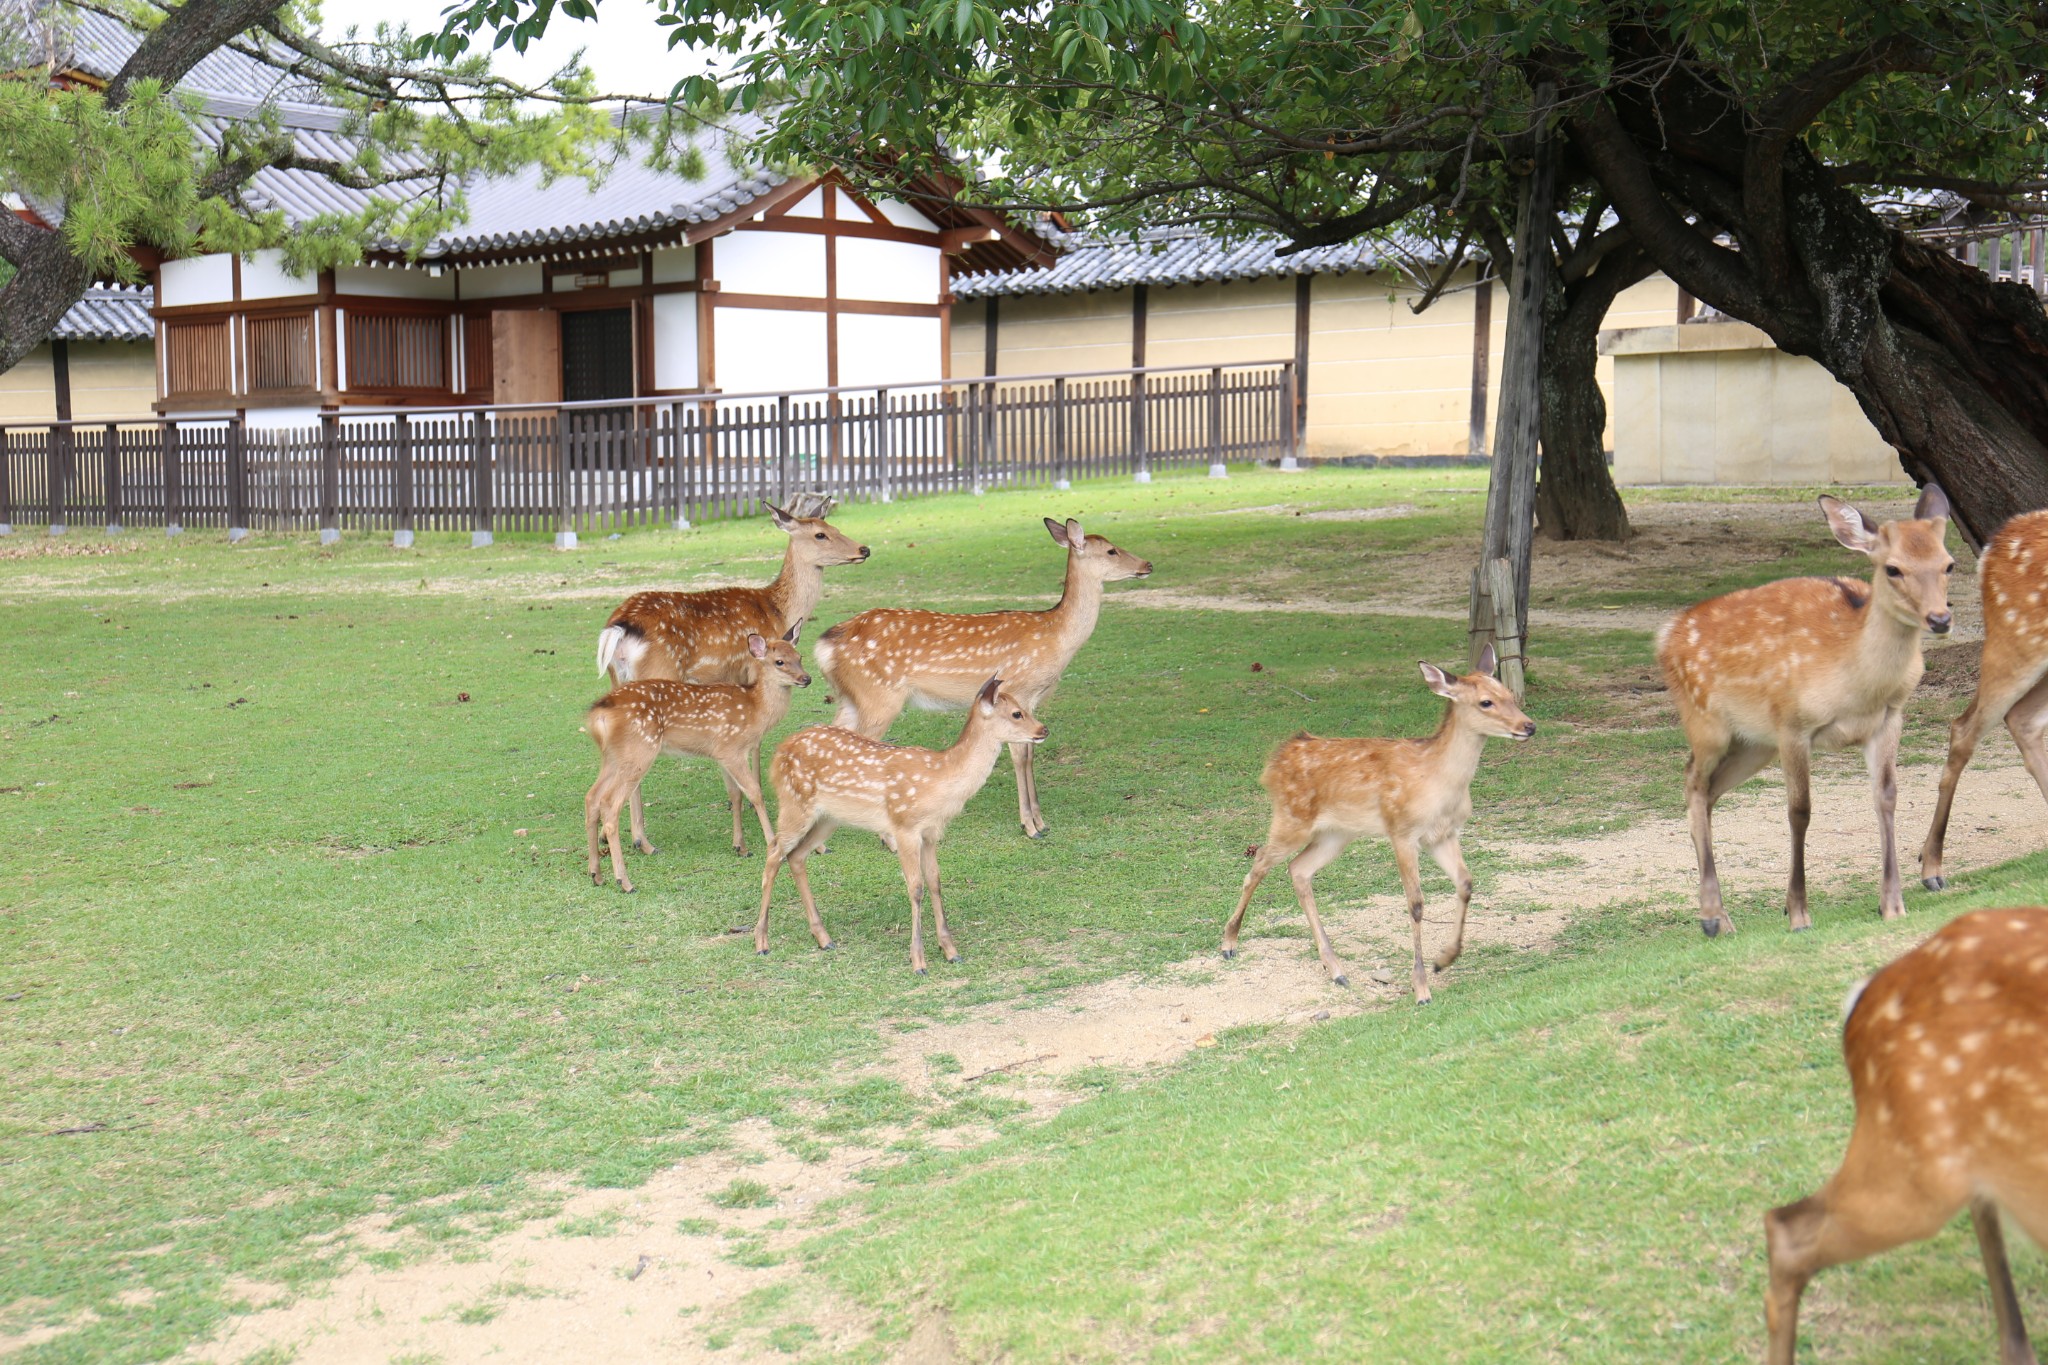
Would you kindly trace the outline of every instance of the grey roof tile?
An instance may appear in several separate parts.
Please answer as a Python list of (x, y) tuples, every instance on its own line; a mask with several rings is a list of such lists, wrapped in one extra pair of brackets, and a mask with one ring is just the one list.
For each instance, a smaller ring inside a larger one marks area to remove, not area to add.
[(1119, 289), (1138, 284), (1168, 285), (1374, 270), (1400, 261), (1432, 261), (1441, 258), (1436, 247), (1419, 239), (1396, 238), (1390, 242), (1359, 241), (1279, 255), (1285, 241), (1270, 236), (1230, 243), (1198, 229), (1152, 229), (1133, 235), (1049, 234), (1064, 254), (1051, 266), (955, 278), (954, 293), (960, 297), (1066, 293)]
[(154, 330), (150, 314), (153, 298), (150, 289), (97, 286), (88, 290), (84, 297), (67, 311), (52, 330), (50, 339), (70, 341), (147, 341), (153, 338)]

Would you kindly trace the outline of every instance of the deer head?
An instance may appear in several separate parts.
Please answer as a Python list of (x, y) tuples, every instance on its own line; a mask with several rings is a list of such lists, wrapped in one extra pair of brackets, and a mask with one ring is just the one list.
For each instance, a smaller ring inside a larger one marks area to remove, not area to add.
[(1839, 544), (1868, 556), (1877, 570), (1873, 576), (1873, 606), (1901, 623), (1946, 635), (1954, 622), (1948, 603), (1949, 578), (1955, 563), (1944, 545), (1950, 506), (1940, 486), (1930, 483), (1923, 490), (1912, 518), (1874, 526), (1868, 517), (1852, 506), (1830, 495), (1821, 495), (1818, 502)]
[(791, 553), (800, 563), (821, 568), (865, 561), (871, 554), (869, 547), (857, 544), (822, 518), (798, 517), (770, 504), (768, 509), (775, 525), (791, 537)]
[(1464, 722), (1483, 735), (1523, 740), (1534, 736), (1536, 725), (1522, 710), (1510, 689), (1496, 678), (1497, 659), (1493, 645), (1489, 643), (1483, 648), (1474, 672), (1460, 676), (1452, 675), (1427, 662), (1420, 662), (1421, 672), (1430, 690), (1447, 699), (1458, 709)]
[(1152, 563), (1122, 551), (1103, 536), (1085, 534), (1079, 521), (1069, 519), (1062, 523), (1046, 517), (1044, 523), (1053, 540), (1070, 551), (1070, 561), (1081, 566), (1099, 580), (1105, 582), (1147, 577), (1152, 571)]
[(978, 692), (975, 704), (976, 713), (985, 721), (992, 724), (996, 737), (1004, 743), (1040, 743), (1048, 736), (1048, 729), (1038, 722), (1026, 707), (1009, 693), (1003, 690), (1000, 678), (990, 678)]

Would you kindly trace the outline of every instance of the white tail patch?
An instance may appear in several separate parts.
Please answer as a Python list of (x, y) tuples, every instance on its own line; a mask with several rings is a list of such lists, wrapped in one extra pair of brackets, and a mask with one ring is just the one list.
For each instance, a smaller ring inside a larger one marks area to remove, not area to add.
[(909, 704), (919, 710), (937, 712), (962, 710), (965, 703), (936, 697), (921, 691), (913, 690), (909, 696)]
[(1874, 974), (1861, 979), (1851, 987), (1843, 1002), (1840, 1015), (1842, 1023), (1846, 1026), (1867, 987), (1874, 978)]
[(601, 630), (598, 638), (597, 659), (597, 671), (601, 674), (613, 672), (617, 682), (622, 684), (633, 681), (636, 666), (646, 653), (647, 643), (642, 637), (631, 634), (619, 626), (609, 626)]
[(813, 645), (813, 651), (821, 672), (830, 678), (837, 649), (836, 641), (821, 635)]

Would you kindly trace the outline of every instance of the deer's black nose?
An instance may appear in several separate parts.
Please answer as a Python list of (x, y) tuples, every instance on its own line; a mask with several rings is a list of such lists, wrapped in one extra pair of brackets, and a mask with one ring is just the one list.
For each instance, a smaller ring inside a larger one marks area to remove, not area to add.
[(861, 560), (865, 560), (870, 557), (871, 551), (869, 547), (864, 545), (859, 547), (859, 552)]
[(1952, 613), (1945, 611), (1929, 614), (1926, 619), (1928, 627), (1936, 634), (1945, 634), (1949, 632), (1953, 623)]

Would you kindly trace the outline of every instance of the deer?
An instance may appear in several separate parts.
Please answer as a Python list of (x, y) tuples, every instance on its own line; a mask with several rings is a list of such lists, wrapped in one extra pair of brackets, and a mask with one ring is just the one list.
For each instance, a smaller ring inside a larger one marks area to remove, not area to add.
[(1775, 760), (1784, 772), (1792, 846), (1786, 912), (1793, 932), (1811, 927), (1805, 883), (1805, 837), (1811, 814), (1810, 773), (1812, 751), (1857, 745), (1863, 749), (1879, 823), (1882, 916), (1889, 920), (1905, 914), (1895, 839), (1896, 765), (1905, 705), (1924, 671), (1921, 632), (1947, 633), (1952, 625), (1947, 586), (1955, 563), (1944, 544), (1950, 507), (1941, 489), (1930, 482), (1921, 493), (1912, 517), (1876, 526), (1855, 507), (1826, 494), (1817, 501), (1839, 544), (1869, 557), (1873, 567), (1868, 583), (1844, 576), (1785, 579), (1710, 599), (1680, 612), (1658, 630), (1655, 650), (1689, 748), (1684, 781), (1689, 827), (1699, 869), (1699, 923), (1708, 939), (1734, 928), (1723, 902), (1713, 856), (1711, 816), (1718, 799)]
[(2048, 510), (2017, 515), (1994, 533), (1978, 564), (1984, 628), (1978, 687), (1969, 706), (1951, 725), (1949, 750), (1939, 789), (1937, 804), (1921, 854), (1922, 884), (1930, 891), (1944, 890), (1943, 852), (1956, 786), (1985, 730), (2003, 721), (2016, 743), (2027, 770), (2048, 798), (2048, 685), (2048, 618), (2042, 615), (2043, 576), (2048, 573)]
[[(998, 674), (1027, 711), (1035, 711), (1051, 698), (1060, 678), (1096, 627), (1106, 583), (1150, 576), (1152, 563), (1127, 553), (1100, 535), (1087, 535), (1078, 521), (1043, 519), (1052, 540), (1068, 552), (1063, 596), (1051, 609), (962, 614), (910, 609), (871, 609), (829, 628), (816, 642), (817, 663), (840, 701), (834, 724), (879, 740), (909, 703), (924, 709), (959, 709), (975, 699), (984, 679)], [(1009, 749), (1017, 781), (1019, 821), (1027, 837), (1044, 838), (1049, 829), (1037, 800), (1031, 743), (1018, 742)]]
[(867, 561), (871, 549), (853, 541), (820, 517), (800, 517), (772, 505), (768, 508), (773, 523), (790, 537), (778, 577), (762, 587), (729, 587), (693, 592), (649, 591), (633, 594), (612, 612), (598, 639), (597, 672), (611, 675), (615, 684), (663, 678), (702, 683), (737, 682), (748, 666), (750, 633), (771, 641), (785, 635), (793, 623), (810, 618), (823, 597), (823, 569)]
[(1003, 679), (991, 676), (975, 693), (958, 739), (944, 750), (893, 745), (841, 726), (808, 726), (781, 742), (770, 761), (770, 778), (778, 799), (778, 827), (767, 856), (754, 944), (758, 954), (769, 953), (768, 918), (777, 872), (786, 862), (798, 889), (812, 936), (821, 950), (836, 947), (822, 923), (807, 876), (806, 860), (842, 823), (882, 835), (897, 854), (908, 893), (912, 919), (910, 962), (917, 975), (927, 974), (922, 927), (922, 904), (928, 895), (940, 948), (949, 965), (963, 960), (948, 930), (940, 888), (937, 848), (951, 822), (987, 781), (1002, 747), (1040, 744), (1049, 733)]
[(1460, 833), (1472, 814), (1469, 788), (1488, 737), (1527, 741), (1537, 730), (1508, 687), (1494, 676), (1498, 663), (1492, 644), (1483, 647), (1473, 672), (1457, 677), (1425, 661), (1419, 665), (1426, 686), (1448, 703), (1437, 731), (1427, 739), (1323, 738), (1300, 732), (1276, 748), (1259, 778), (1272, 800), (1273, 811), (1266, 841), (1256, 849), (1237, 904), (1224, 929), (1222, 957), (1235, 958), (1242, 921), (1258, 887), (1275, 867), (1289, 859), (1291, 880), (1314, 937), (1317, 954), (1333, 985), (1349, 985), (1346, 965), (1334, 954), (1317, 909), (1313, 877), (1358, 838), (1375, 834), (1391, 842), (1409, 908), (1413, 943), (1412, 984), (1416, 1005), (1428, 1005), (1432, 998), (1423, 950), (1423, 910), (1418, 853), (1425, 848), (1455, 884), (1458, 906), (1454, 940), (1434, 961), (1435, 972), (1447, 970), (1460, 956), (1474, 883), (1461, 852)]
[(645, 833), (640, 783), (662, 753), (707, 756), (721, 768), (733, 813), (732, 840), (735, 854), (747, 854), (738, 800), (744, 796), (758, 818), (764, 841), (773, 842), (757, 776), (760, 739), (786, 715), (793, 688), (810, 685), (796, 646), (801, 621), (781, 639), (769, 642), (756, 632), (748, 636), (748, 652), (758, 669), (747, 684), (694, 684), (671, 679), (637, 681), (615, 688), (591, 706), (584, 727), (600, 749), (600, 774), (585, 797), (588, 868), (593, 884), (601, 887), (599, 833), (608, 841), (612, 873), (622, 893), (636, 891), (625, 871), (619, 825), (620, 806), (630, 803), (631, 841), (644, 855), (656, 852)]
[(2011, 1278), (2000, 1213), (2009, 1214), (2036, 1243), (2048, 1245), (2048, 949), (2048, 908), (2016, 908), (1964, 914), (1860, 984), (1846, 1003), (1842, 1047), (1855, 1104), (1854, 1123), (1840, 1167), (1817, 1193), (1764, 1215), (1769, 1274), (1765, 1307), (1769, 1365), (1794, 1365), (1800, 1296), (1816, 1272), (1935, 1235), (1967, 1204), (1986, 1271), (2003, 1365), (2037, 1365)]

